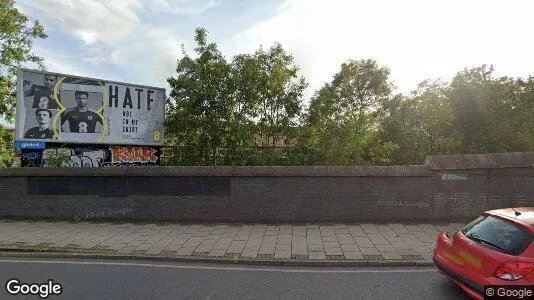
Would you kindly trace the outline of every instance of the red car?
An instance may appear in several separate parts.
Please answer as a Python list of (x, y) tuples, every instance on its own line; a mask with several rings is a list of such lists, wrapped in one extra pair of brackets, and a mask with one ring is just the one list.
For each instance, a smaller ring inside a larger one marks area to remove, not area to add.
[(484, 299), (484, 286), (491, 285), (534, 285), (534, 245), (533, 241), (534, 231), (534, 207), (527, 208), (511, 208), (488, 211), (454, 234), (442, 233), (438, 236), (436, 246), (433, 255), (434, 268), (455, 283), (473, 299)]

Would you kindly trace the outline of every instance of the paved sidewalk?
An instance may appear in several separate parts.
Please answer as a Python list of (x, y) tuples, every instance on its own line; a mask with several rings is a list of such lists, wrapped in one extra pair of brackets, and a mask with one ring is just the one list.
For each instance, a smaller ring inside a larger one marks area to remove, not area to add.
[(72, 253), (131, 258), (151, 258), (175, 260), (194, 260), (243, 262), (284, 264), (349, 265), (384, 264), (430, 264), (436, 237), (441, 231), (452, 232), (459, 230), (464, 224), (458, 223), (424, 224), (305, 224), (301, 225), (283, 224), (278, 225), (266, 224), (152, 224), (71, 222), (17, 221), (0, 220), (0, 252), (13, 251), (21, 252)]

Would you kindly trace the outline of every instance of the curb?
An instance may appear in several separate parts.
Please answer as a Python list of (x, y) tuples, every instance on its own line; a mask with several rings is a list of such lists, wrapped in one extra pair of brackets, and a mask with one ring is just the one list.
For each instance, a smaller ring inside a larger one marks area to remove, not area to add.
[(350, 267), (354, 266), (365, 267), (389, 267), (412, 266), (431, 266), (434, 264), (430, 261), (413, 261), (391, 260), (378, 260), (374, 261), (352, 260), (302, 260), (294, 259), (290, 260), (286, 259), (245, 259), (247, 258), (234, 259), (211, 257), (207, 258), (187, 257), (188, 256), (178, 257), (139, 255), (116, 254), (80, 253), (65, 252), (27, 251), (19, 249), (12, 251), (4, 249), (0, 249), (0, 258), (4, 258), (8, 257), (15, 258), (58, 258), (81, 259), (97, 259), (120, 260), (142, 260), (199, 263), (197, 262), (208, 263), (235, 264), (252, 265), (298, 266), (317, 267)]

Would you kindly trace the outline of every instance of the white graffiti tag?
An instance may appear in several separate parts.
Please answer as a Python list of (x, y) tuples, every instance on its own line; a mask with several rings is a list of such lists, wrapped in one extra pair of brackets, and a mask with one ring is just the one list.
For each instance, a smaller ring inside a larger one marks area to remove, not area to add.
[(103, 150), (88, 150), (82, 152), (82, 155), (71, 155), (71, 167), (98, 167), (102, 165), (103, 161), (106, 156), (106, 152)]
[(63, 155), (69, 158), (64, 161), (62, 166), (67, 167), (98, 167), (102, 165), (107, 154), (105, 150), (86, 150), (81, 152), (81, 154), (76, 154), (75, 149), (65, 148), (59, 148), (55, 149), (47, 149), (43, 151), (43, 161), (42, 166), (48, 166), (47, 160), (53, 155)]

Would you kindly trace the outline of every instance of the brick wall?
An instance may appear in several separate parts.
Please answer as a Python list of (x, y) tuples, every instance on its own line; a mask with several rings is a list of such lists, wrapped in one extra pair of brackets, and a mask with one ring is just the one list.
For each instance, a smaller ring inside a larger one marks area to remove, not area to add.
[(147, 168), (9, 168), (0, 170), (0, 218), (100, 219), (119, 220), (221, 222), (373, 222), (460, 220), (469, 219), (488, 209), (515, 206), (530, 206), (534, 199), (534, 152), (429, 157), (423, 166), (349, 167), (169, 167)]

